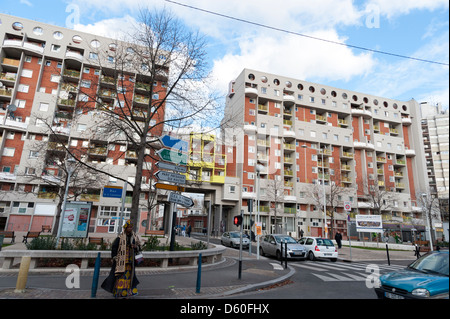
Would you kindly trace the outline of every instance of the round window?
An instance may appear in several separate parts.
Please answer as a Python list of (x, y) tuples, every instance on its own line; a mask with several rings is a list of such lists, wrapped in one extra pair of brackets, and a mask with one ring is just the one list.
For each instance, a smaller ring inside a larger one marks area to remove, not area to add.
[(397, 103), (393, 103), (393, 108), (395, 109), (399, 108), (398, 107)]
[(92, 40), (91, 43), (90, 43), (93, 48), (99, 48), (100, 46), (100, 42), (97, 40)]
[(348, 97), (347, 93), (342, 93), (342, 97), (343, 99), (347, 99)]
[(326, 90), (323, 88), (321, 88), (320, 92), (323, 96), (324, 95), (326, 94)]
[(81, 43), (82, 42), (82, 38), (80, 36), (76, 35), (74, 37), (73, 35), (72, 41), (77, 44)]
[(359, 98), (355, 95), (352, 96), (353, 101), (355, 101), (355, 103), (358, 99)]
[(378, 105), (378, 100), (376, 99), (374, 99), (373, 103), (374, 105)]
[(266, 76), (262, 76), (261, 79), (261, 80), (263, 83), (267, 83), (268, 79)]
[(255, 78), (254, 74), (249, 74), (248, 76), (249, 80), (253, 81), (254, 79), (255, 81)]
[(287, 88), (291, 88), (292, 87), (292, 83), (289, 81), (288, 80), (285, 84)]
[(280, 83), (281, 82), (277, 79), (274, 79), (273, 83), (278, 86)]
[(315, 92), (315, 88), (312, 86), (310, 86), (309, 89), (310, 92), (313, 93)]
[(338, 94), (334, 91), (332, 91), (331, 94), (332, 97), (336, 97), (337, 95)]
[(19, 22), (15, 22), (12, 24), (12, 28), (17, 31), (19, 31), (23, 29), (23, 24)]
[(304, 88), (305, 87), (301, 84), (298, 84), (297, 87), (299, 90), (303, 90)]
[(58, 40), (62, 39), (63, 37), (63, 33), (59, 31), (57, 31), (53, 33), (53, 37)]
[(42, 35), (43, 33), (43, 29), (40, 27), (36, 27), (33, 29), (33, 33), (36, 35)]

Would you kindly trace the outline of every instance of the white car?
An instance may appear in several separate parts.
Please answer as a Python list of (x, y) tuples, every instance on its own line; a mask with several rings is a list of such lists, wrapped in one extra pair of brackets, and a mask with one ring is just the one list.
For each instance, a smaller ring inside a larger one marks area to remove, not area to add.
[[(224, 232), (222, 235), (221, 240), (221, 244), (225, 246), (227, 246), (239, 248), (240, 242), (240, 232), (234, 231), (230, 232)], [(242, 243), (242, 247), (246, 249), (248, 248), (250, 244), (250, 240), (244, 234), (243, 236)]]
[(332, 241), (328, 239), (316, 237), (305, 237), (298, 240), (299, 244), (303, 245), (306, 249), (307, 258), (311, 260), (316, 260), (316, 258), (327, 258), (334, 262), (337, 261), (338, 256), (338, 252)]

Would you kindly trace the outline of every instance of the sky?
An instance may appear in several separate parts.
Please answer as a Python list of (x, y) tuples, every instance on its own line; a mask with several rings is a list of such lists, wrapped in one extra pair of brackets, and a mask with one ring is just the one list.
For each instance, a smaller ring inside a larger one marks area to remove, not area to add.
[[(0, 0), (0, 12), (12, 15), (104, 36), (117, 37), (138, 19), (139, 8), (161, 9), (165, 7), (174, 13), (187, 27), (198, 31), (206, 37), (209, 63), (216, 89), (226, 95), (229, 82), (235, 78), (246, 68), (369, 94), (406, 101), (413, 98), (419, 102), (442, 103), (444, 110), (449, 108), (449, 0), (367, 0), (363, 1), (339, 0), (188, 0), (26, 0)], [(221, 16), (191, 8), (193, 7), (220, 14)], [(311, 37), (344, 44), (340, 45), (318, 40)], [(410, 57), (430, 61), (424, 62), (404, 57)]]

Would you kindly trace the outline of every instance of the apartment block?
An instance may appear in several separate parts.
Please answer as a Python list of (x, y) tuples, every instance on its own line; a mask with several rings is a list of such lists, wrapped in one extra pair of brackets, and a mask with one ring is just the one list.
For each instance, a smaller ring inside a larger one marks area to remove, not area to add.
[[(377, 210), (372, 194), (382, 196), (382, 204), (378, 211), (382, 216), (384, 230), (396, 233), (405, 240), (411, 240), (412, 235), (424, 235), (425, 223), (415, 195), (427, 186), (426, 164), (422, 137), (419, 105), (415, 100), (403, 101), (342, 89), (248, 69), (244, 69), (240, 75), (230, 83), (223, 124), (226, 143), (236, 145), (237, 173), (241, 184), (240, 201), (236, 211), (243, 209), (245, 213), (244, 225), (249, 225), (248, 200), (259, 201), (259, 212), (263, 232), (283, 232), (298, 236), (301, 230), (308, 235), (323, 236), (325, 228), (347, 234), (347, 229), (351, 229), (356, 214), (375, 214)], [(350, 203), (349, 222), (343, 203)], [(323, 213), (326, 202), (327, 218)]]
[[(105, 197), (104, 186), (125, 187), (120, 178), (134, 183), (137, 159), (136, 150), (110, 127), (102, 126), (104, 112), (131, 105), (128, 115), (137, 122), (146, 115), (149, 99), (149, 87), (153, 85), (153, 99), (162, 99), (166, 94), (169, 71), (160, 67), (158, 80), (151, 82), (147, 69), (126, 63), (118, 67), (115, 53), (126, 51), (127, 55), (132, 56), (136, 47), (131, 44), (103, 37), (11, 16), (0, 14), (0, 229), (19, 231), (40, 231), (43, 225), (53, 225), (56, 211), (64, 192), (62, 185), (67, 173), (62, 161), (67, 155), (66, 148), (86, 163), (110, 174), (77, 173), (71, 179), (68, 200), (92, 202), (92, 210), (89, 225), (89, 233), (116, 233), (122, 205), (121, 199)], [(205, 206), (188, 214), (195, 230), (203, 230), (209, 217), (210, 227), (218, 233), (225, 229), (228, 212), (233, 210), (238, 202), (235, 153), (233, 147), (226, 147), (212, 135), (196, 133), (178, 136), (189, 142), (189, 157), (186, 192), (200, 193)], [(151, 229), (168, 228), (171, 214), (167, 190), (154, 188), (156, 168), (154, 158), (146, 157), (140, 194), (139, 232), (143, 233), (148, 224)], [(128, 185), (126, 190), (124, 219), (128, 219), (130, 214), (132, 188)], [(162, 125), (152, 128), (150, 139), (155, 140), (163, 134), (168, 134)], [(154, 114), (152, 126), (164, 118), (165, 107), (161, 107)], [(151, 155), (163, 145), (156, 141), (147, 149), (146, 154)]]
[(449, 117), (448, 110), (443, 110), (441, 104), (420, 103), (422, 119), (422, 128), (427, 170), (429, 185), (429, 192), (434, 195), (439, 199), (439, 203), (442, 223), (439, 228), (442, 228), (446, 239), (449, 235), (448, 231), (449, 215), (449, 126)]

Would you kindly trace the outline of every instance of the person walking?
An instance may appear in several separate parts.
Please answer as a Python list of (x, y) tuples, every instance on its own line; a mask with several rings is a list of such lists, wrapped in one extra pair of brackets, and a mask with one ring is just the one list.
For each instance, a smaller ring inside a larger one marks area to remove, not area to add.
[(337, 230), (335, 237), (335, 239), (337, 243), (339, 250), (342, 246), (341, 241), (342, 240), (342, 236)]
[(191, 230), (191, 225), (189, 224), (187, 228), (187, 233), (189, 238), (190, 238)]
[(103, 289), (113, 294), (114, 298), (127, 298), (138, 294), (137, 286), (139, 283), (135, 273), (135, 256), (141, 249), (139, 238), (133, 231), (133, 226), (130, 220), (127, 220), (123, 227), (123, 233), (114, 240), (111, 251), (113, 262), (109, 276), (104, 280), (101, 286)]

